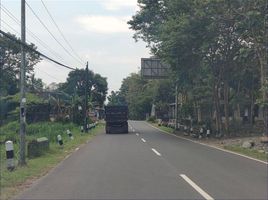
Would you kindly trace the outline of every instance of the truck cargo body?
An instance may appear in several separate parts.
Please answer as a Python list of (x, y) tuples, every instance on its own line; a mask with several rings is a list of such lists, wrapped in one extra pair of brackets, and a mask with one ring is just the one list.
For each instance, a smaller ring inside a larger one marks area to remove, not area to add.
[(107, 134), (112, 133), (128, 133), (128, 121), (127, 123), (128, 117), (128, 107), (126, 106), (106, 106), (105, 109), (106, 132)]

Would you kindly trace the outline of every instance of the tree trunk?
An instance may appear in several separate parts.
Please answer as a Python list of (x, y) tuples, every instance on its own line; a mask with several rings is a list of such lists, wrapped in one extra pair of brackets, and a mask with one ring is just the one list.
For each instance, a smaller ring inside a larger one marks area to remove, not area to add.
[(254, 109), (253, 111), (254, 107), (254, 98), (253, 91), (251, 91), (251, 95), (250, 98), (251, 96), (251, 101), (249, 113), (250, 119), (250, 125), (253, 126), (254, 119), (252, 118), (254, 118), (253, 113), (254, 115)]
[[(241, 120), (240, 119), (240, 112), (241, 114), (240, 105), (238, 101), (237, 106), (237, 116), (235, 117), (239, 120), (239, 124)], [(239, 80), (238, 85), (237, 94), (239, 97), (240, 93), (240, 87), (241, 83)]]
[(228, 135), (229, 135), (229, 86), (227, 81), (225, 79), (224, 84), (224, 106), (225, 122), (225, 130)]
[(264, 104), (263, 107), (263, 117), (265, 132), (264, 134), (267, 136), (268, 136), (268, 109), (266, 104), (267, 102), (268, 97), (267, 96), (267, 92), (265, 88), (265, 87), (267, 83), (267, 59), (266, 55), (267, 51), (264, 50), (264, 54), (262, 56), (261, 50), (262, 48), (259, 49), (257, 46), (256, 51), (259, 59), (261, 72), (260, 74), (261, 76), (261, 81), (262, 95), (262, 99)]
[(198, 105), (197, 110), (198, 119), (198, 123), (202, 122), (201, 108), (200, 105)]
[(218, 92), (218, 85), (217, 83), (216, 85), (214, 81), (214, 87), (213, 86), (214, 92), (213, 90), (214, 96), (214, 103), (216, 115), (215, 118), (216, 124), (216, 128), (217, 134), (219, 134), (220, 136), (221, 132), (221, 122), (220, 107)]

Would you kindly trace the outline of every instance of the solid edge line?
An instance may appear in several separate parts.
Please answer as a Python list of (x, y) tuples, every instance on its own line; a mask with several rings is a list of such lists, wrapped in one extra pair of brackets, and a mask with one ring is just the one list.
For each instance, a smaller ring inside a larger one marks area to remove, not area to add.
[(161, 155), (158, 151), (153, 148), (151, 149), (156, 155), (161, 156)]
[(145, 143), (147, 141), (143, 138), (140, 139)]
[(214, 200), (213, 198), (202, 189), (189, 178), (185, 175), (184, 174), (180, 174), (181, 177), (190, 185), (200, 194), (207, 200)]
[(268, 165), (268, 162), (267, 162), (257, 159), (241, 154), (234, 152), (228, 150), (213, 146), (206, 144), (196, 141), (186, 138), (176, 135), (160, 129), (152, 125), (147, 122), (145, 122), (145, 123), (154, 128), (158, 130), (163, 133), (165, 133), (178, 138), (192, 142), (198, 144), (212, 148), (225, 152), (240, 156), (252, 160)]

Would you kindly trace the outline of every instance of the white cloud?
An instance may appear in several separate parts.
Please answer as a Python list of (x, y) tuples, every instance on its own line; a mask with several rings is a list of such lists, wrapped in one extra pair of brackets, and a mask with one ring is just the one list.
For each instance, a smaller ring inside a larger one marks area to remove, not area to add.
[(104, 7), (105, 9), (113, 11), (118, 10), (125, 8), (134, 8), (136, 11), (137, 7), (137, 0), (102, 0), (101, 3)]
[(91, 15), (87, 15), (85, 16), (78, 16), (76, 19), (77, 22), (81, 25), (87, 30), (91, 32), (100, 33), (125, 33), (130, 32), (129, 26), (128, 26), (127, 22), (130, 17), (119, 17), (111, 16)]

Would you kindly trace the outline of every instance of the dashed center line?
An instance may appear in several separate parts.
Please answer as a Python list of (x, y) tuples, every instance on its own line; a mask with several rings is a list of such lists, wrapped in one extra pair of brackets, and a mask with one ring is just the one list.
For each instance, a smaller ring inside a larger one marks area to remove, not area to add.
[(161, 155), (158, 151), (153, 148), (152, 149), (152, 150), (156, 155), (161, 156)]
[(203, 190), (189, 178), (185, 175), (184, 174), (180, 174), (181, 177), (189, 184), (200, 194), (207, 200), (214, 200), (212, 197)]
[(139, 133), (136, 133), (137, 136), (139, 136)]
[(143, 138), (140, 139), (145, 143), (147, 141)]

